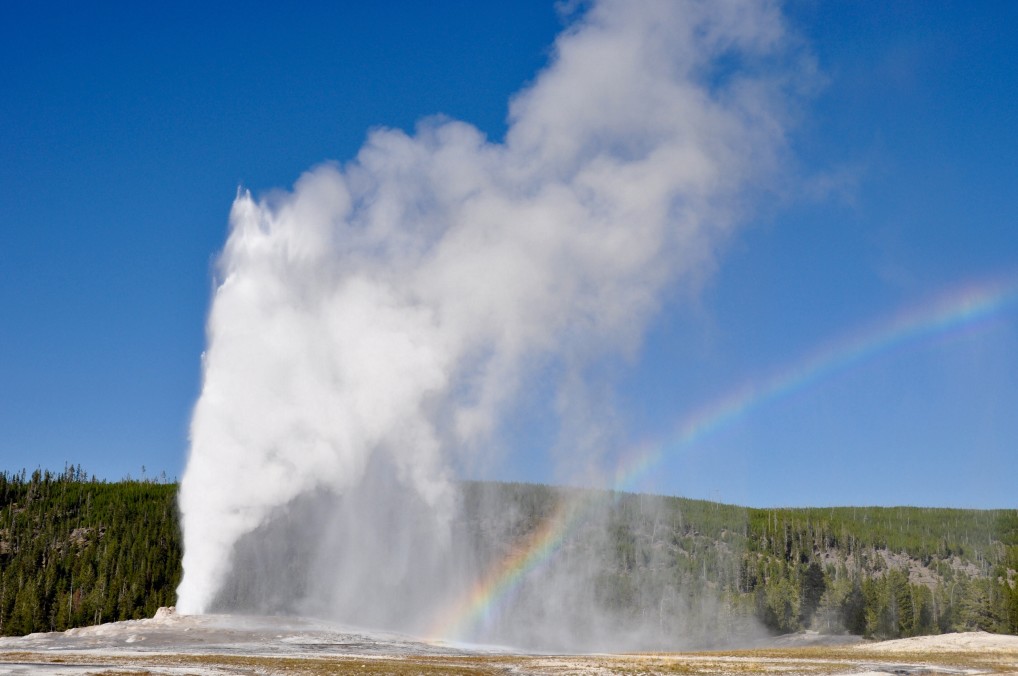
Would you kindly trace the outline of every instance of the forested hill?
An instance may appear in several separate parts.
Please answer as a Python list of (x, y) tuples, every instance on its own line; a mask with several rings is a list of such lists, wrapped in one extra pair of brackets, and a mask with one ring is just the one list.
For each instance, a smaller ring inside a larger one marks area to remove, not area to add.
[(32, 475), (0, 473), (0, 635), (17, 635), (150, 616), (161, 606), (173, 605), (181, 571), (181, 553), (175, 485), (143, 481), (100, 482), (86, 477), (80, 467), (66, 469), (61, 475), (36, 470)]
[[(601, 573), (596, 580), (602, 608), (624, 611), (635, 619), (664, 611), (689, 616), (721, 633), (753, 616), (776, 634), (806, 629), (887, 638), (978, 629), (1001, 633), (1018, 633), (1018, 510), (972, 510), (905, 507), (758, 509), (680, 498), (614, 493), (603, 513), (577, 528), (563, 547), (595, 562)], [(517, 533), (532, 529), (564, 493), (589, 493), (526, 484), (467, 484), (466, 499), (516, 505), (507, 511), (522, 514)], [(493, 491), (503, 495), (498, 501), (485, 496)]]
[[(597, 518), (580, 525), (564, 544), (565, 555), (581, 555), (598, 566), (595, 592), (606, 607), (635, 616), (660, 611), (671, 598), (677, 612), (692, 612), (698, 600), (709, 596), (712, 615), (722, 618), (757, 618), (777, 634), (806, 628), (887, 637), (975, 629), (1018, 634), (1018, 510), (989, 511), (896, 507), (890, 508), (754, 509), (695, 500), (628, 494), (605, 494)], [(0, 634), (13, 635), (151, 616), (159, 606), (173, 605), (180, 574), (180, 539), (175, 500), (177, 485), (145, 481), (102, 482), (87, 478), (79, 467), (60, 472), (0, 473)], [(469, 535), (482, 560), (505, 556), (554, 511), (559, 501), (575, 497), (577, 490), (523, 484), (464, 483), (464, 518), (458, 531)], [(500, 505), (498, 521), (479, 517), (482, 503)]]

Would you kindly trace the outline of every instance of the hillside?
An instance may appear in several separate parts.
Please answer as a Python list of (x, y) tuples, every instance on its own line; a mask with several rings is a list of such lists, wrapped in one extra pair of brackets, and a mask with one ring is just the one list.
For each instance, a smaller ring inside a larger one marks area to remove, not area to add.
[[(566, 562), (581, 562), (594, 581), (594, 593), (600, 606), (635, 617), (697, 617), (705, 627), (734, 626), (755, 618), (776, 634), (810, 628), (832, 633), (845, 632), (889, 638), (972, 629), (1018, 634), (1018, 512), (895, 507), (889, 508), (758, 509), (671, 497), (601, 493), (596, 512), (563, 542), (559, 558)], [(79, 467), (62, 472), (0, 473), (0, 634), (13, 635), (151, 616), (159, 606), (172, 605), (180, 573), (180, 541), (175, 504), (176, 485), (143, 481), (101, 482), (86, 477)], [(482, 563), (494, 563), (521, 544), (561, 500), (592, 492), (522, 484), (464, 483), (464, 515), (455, 532), (466, 538)]]
[[(807, 629), (890, 638), (978, 629), (1001, 633), (1018, 633), (1018, 510), (971, 510), (895, 507), (799, 509), (757, 509), (679, 498), (617, 493), (604, 501), (603, 512), (591, 518), (564, 542), (561, 558), (594, 562), (600, 607), (629, 614), (635, 621), (650, 614), (672, 623), (674, 634), (693, 626), (708, 635), (738, 635), (751, 616), (777, 634)], [(502, 510), (516, 515), (519, 542), (568, 491), (520, 484), (467, 484), (467, 500), (515, 506)], [(508, 538), (504, 530), (487, 539), (486, 547), (497, 550)], [(501, 499), (478, 498), (495, 491)], [(492, 531), (490, 524), (478, 526), (479, 532)], [(468, 507), (466, 514), (484, 512)]]
[(29, 476), (23, 471), (18, 474), (0, 473), (0, 635), (17, 635), (150, 616), (161, 606), (172, 605), (179, 580), (181, 548), (175, 503), (176, 485), (137, 481), (106, 483), (87, 479), (81, 468), (69, 468), (59, 475), (37, 470)]

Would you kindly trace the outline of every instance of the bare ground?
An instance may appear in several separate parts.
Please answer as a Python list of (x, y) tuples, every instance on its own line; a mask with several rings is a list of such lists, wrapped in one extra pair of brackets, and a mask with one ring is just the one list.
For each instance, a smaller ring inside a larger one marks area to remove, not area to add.
[(0, 675), (138, 675), (209, 676), (282, 674), (305, 675), (348, 674), (536, 674), (559, 675), (586, 674), (685, 674), (698, 675), (773, 674), (779, 676), (807, 675), (930, 676), (954, 674), (1018, 674), (1018, 638), (978, 632), (846, 645), (824, 645), (808, 640), (798, 647), (785, 640), (772, 647), (716, 652), (562, 655), (532, 655), (494, 648), (468, 648), (421, 640), (386, 632), (367, 632), (306, 620), (209, 616), (184, 618), (167, 614), (152, 619), (110, 624), (55, 633), (0, 639)]

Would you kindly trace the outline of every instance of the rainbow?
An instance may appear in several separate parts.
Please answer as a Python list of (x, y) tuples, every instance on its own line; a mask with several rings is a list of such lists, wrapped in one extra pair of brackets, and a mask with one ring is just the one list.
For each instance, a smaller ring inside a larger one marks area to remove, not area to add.
[[(678, 452), (727, 427), (765, 404), (803, 389), (827, 377), (882, 354), (922, 340), (959, 330), (1000, 313), (1018, 302), (1018, 278), (971, 284), (830, 343), (762, 381), (749, 383), (687, 416), (664, 441), (646, 442), (627, 452), (615, 473), (613, 487), (615, 491), (631, 490), (665, 456)], [(503, 560), (478, 581), (470, 591), (444, 612), (428, 635), (438, 640), (465, 635), (493, 618), (526, 576), (550, 560), (577, 525), (590, 515), (596, 492), (582, 491), (561, 501), (552, 515), (533, 532)]]
[(460, 636), (470, 629), (485, 625), (498, 615), (499, 610), (526, 576), (551, 558), (564, 541), (567, 534), (582, 518), (586, 509), (585, 501), (575, 500), (562, 500), (557, 505), (553, 513), (506, 557), (490, 570), (455, 605), (448, 609), (427, 635), (433, 640), (443, 640)]

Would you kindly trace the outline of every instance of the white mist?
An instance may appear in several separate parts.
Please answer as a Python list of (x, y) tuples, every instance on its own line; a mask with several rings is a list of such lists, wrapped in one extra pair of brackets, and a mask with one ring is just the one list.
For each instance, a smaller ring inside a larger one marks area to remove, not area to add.
[[(470, 124), (444, 119), (425, 119), (412, 136), (396, 130), (375, 130), (353, 162), (320, 166), (303, 175), (291, 191), (257, 200), (244, 191), (234, 202), (210, 313), (203, 388), (192, 419), (190, 453), (180, 492), (185, 551), (178, 606), (181, 613), (201, 613), (230, 602), (239, 578), (280, 580), (279, 570), (299, 570), (289, 604), (265, 591), (262, 606), (301, 608), (376, 625), (422, 626), (472, 573), (469, 558), (450, 550), (449, 526), (458, 508), (451, 467), (455, 458), (482, 452), (532, 364), (559, 364), (564, 387), (576, 387), (576, 360), (635, 350), (665, 291), (709, 273), (715, 249), (736, 222), (744, 195), (774, 173), (783, 147), (789, 41), (776, 7), (764, 2), (596, 2), (559, 36), (550, 65), (510, 102), (507, 138), (492, 143)], [(279, 532), (300, 537), (292, 557), (277, 550)]]

